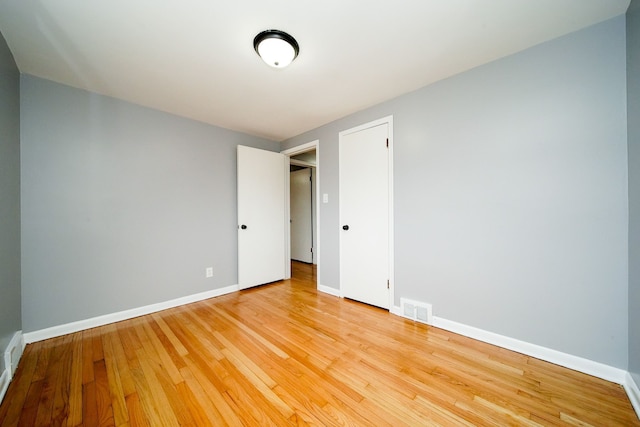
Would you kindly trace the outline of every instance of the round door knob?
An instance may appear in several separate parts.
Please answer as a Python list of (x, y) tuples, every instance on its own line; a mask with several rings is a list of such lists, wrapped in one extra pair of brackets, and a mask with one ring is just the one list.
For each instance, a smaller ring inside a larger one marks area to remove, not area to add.
[(247, 229), (247, 226), (243, 224), (240, 228), (243, 230)]
[(343, 225), (342, 229), (346, 231), (349, 230), (349, 225)]

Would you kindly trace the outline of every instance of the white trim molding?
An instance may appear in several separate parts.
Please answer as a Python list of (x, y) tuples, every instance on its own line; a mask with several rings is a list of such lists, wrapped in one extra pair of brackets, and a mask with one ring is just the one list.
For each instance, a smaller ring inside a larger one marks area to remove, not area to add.
[(628, 396), (635, 411), (640, 419), (640, 389), (634, 380), (634, 379), (630, 373), (626, 374), (625, 382), (623, 385)]
[(433, 316), (433, 326), (471, 338), (524, 354), (542, 360), (600, 378), (619, 384), (624, 384), (626, 379), (627, 371), (577, 356), (515, 339), (481, 329), (476, 328), (439, 317)]
[(323, 285), (322, 286), (319, 282), (317, 285), (317, 291), (325, 293), (334, 296), (338, 297), (342, 297), (340, 290), (335, 288)]
[(23, 338), (22, 331), (16, 331), (14, 334), (7, 347), (3, 356), (5, 369), (0, 375), (0, 402), (2, 402), (11, 381), (16, 371), (19, 362), (22, 356), (25, 347), (25, 343)]
[[(281, 151), (281, 153), (286, 155), (290, 157), (299, 154), (316, 149), (319, 145), (319, 141), (317, 138), (316, 140), (306, 143), (301, 144), (285, 150)], [(317, 157), (316, 160), (317, 162)]]
[(91, 318), (30, 332), (24, 334), (24, 339), (26, 343), (31, 343), (104, 325), (125, 320), (179, 306), (239, 291), (239, 285), (233, 285), (225, 287), (175, 299), (163, 302), (101, 316)]
[[(623, 386), (637, 415), (640, 419), (640, 390), (630, 373), (622, 369), (613, 367), (605, 364), (519, 340), (442, 318), (433, 316), (433, 326), (442, 329), (484, 342), (517, 352), (558, 365), (570, 369), (600, 378)], [(403, 317), (401, 307), (393, 306), (390, 313)]]
[(524, 354), (571, 369), (604, 379), (621, 385), (625, 383), (627, 373), (625, 370), (613, 367), (597, 362), (580, 357), (526, 342), (452, 321), (434, 316), (433, 319), (433, 326), (466, 336), (481, 341)]

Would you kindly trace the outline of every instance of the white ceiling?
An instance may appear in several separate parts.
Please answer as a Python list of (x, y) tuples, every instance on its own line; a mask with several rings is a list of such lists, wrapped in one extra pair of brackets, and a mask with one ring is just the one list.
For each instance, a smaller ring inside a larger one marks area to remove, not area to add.
[[(0, 0), (0, 28), (22, 72), (238, 131), (275, 140), (283, 140), (362, 109), (487, 62), (624, 13), (631, 0), (254, 0), (232, 1), (200, 0), (119, 0), (99, 1), (77, 0)], [(300, 44), (300, 56), (286, 69), (272, 69), (261, 61), (252, 48), (253, 37), (264, 29), (280, 29), (293, 35)]]

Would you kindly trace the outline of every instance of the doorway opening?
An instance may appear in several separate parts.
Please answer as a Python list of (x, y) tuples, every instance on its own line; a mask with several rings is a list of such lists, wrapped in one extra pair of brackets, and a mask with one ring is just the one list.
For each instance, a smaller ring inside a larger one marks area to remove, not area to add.
[(316, 171), (315, 162), (316, 154), (314, 150), (290, 158), (290, 226), (291, 260), (303, 262), (309, 264), (315, 264), (315, 252), (314, 244), (316, 240), (315, 232), (316, 226), (314, 187)]
[[(319, 140), (297, 146), (281, 152), (289, 158), (287, 176), (289, 181), (286, 185), (289, 193), (285, 210), (289, 215), (289, 227), (286, 227), (285, 233), (286, 257), (293, 262), (303, 262), (308, 263), (312, 270), (319, 271), (320, 261), (320, 237), (319, 180), (320, 171), (319, 152)], [(303, 188), (302, 197), (307, 200), (296, 199), (299, 195), (294, 188)], [(306, 176), (310, 179), (310, 185), (305, 190), (302, 186)], [(292, 274), (291, 263), (289, 267), (286, 278), (291, 278)], [(307, 256), (303, 258), (299, 247), (303, 247), (302, 251), (308, 251)], [(304, 220), (296, 219), (296, 215), (302, 215)], [(316, 284), (321, 283), (319, 278), (316, 274)], [(294, 181), (299, 182), (297, 187)]]

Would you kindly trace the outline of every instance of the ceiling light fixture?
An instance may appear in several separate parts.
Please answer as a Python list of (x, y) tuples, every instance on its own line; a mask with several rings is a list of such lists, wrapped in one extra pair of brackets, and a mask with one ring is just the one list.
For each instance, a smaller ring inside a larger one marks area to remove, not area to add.
[(254, 48), (258, 55), (262, 58), (264, 62), (273, 67), (278, 68), (283, 68), (290, 64), (297, 56), (299, 52), (299, 46), (295, 39), (290, 35), (282, 31), (276, 30), (267, 30), (258, 34), (254, 39)]

